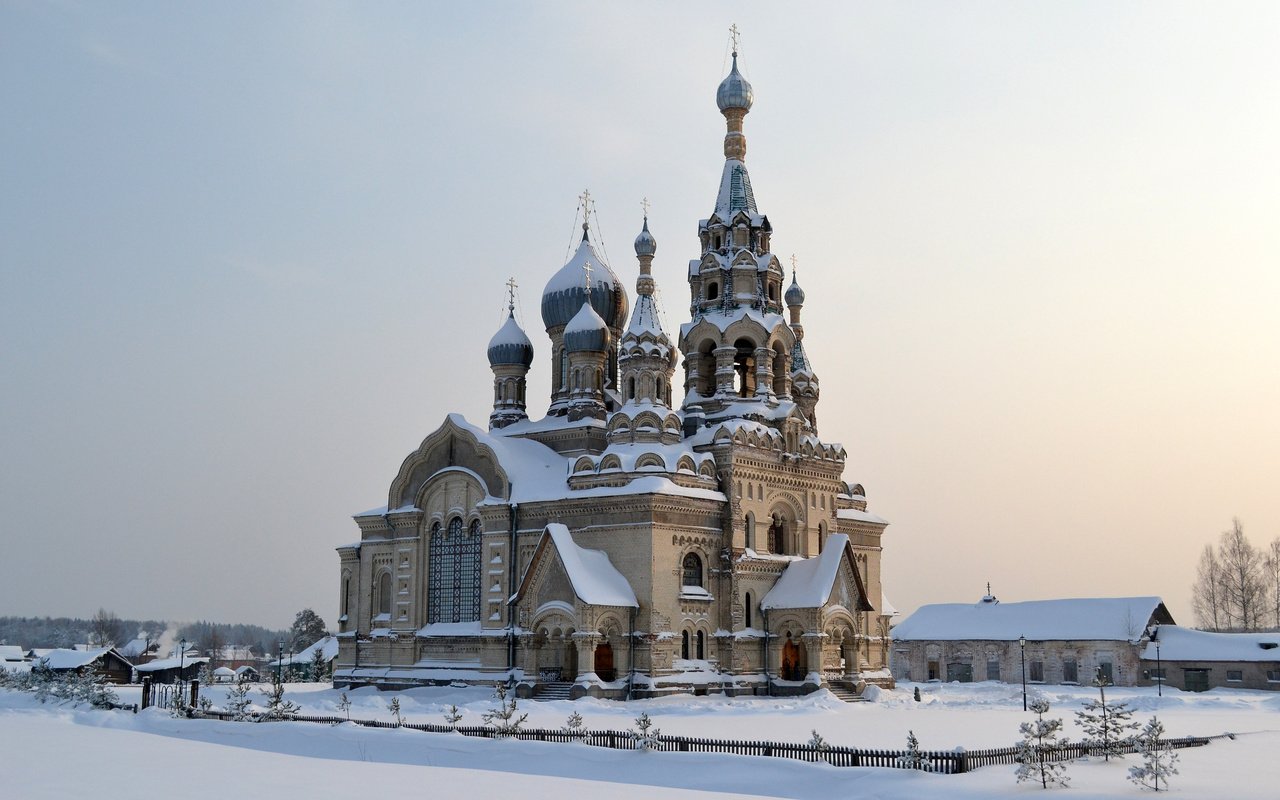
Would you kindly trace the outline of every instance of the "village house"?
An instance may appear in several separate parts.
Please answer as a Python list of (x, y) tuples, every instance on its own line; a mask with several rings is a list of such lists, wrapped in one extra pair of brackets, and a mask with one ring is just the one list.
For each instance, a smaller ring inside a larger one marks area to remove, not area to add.
[(1153, 630), (1153, 635), (1142, 651), (1142, 686), (1162, 682), (1164, 686), (1189, 691), (1206, 691), (1213, 688), (1232, 688), (1280, 691), (1280, 632), (1252, 633), (1221, 633), (1202, 631), (1162, 624)]

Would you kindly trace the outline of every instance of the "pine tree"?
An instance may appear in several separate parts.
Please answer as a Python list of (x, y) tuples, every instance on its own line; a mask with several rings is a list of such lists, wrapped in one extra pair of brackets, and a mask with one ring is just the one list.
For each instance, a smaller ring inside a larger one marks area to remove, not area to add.
[(462, 721), (463, 715), (455, 704), (452, 704), (444, 713), (444, 719), (451, 729), (452, 728), (456, 727), (458, 722)]
[(208, 687), (212, 685), (214, 681), (212, 662), (210, 661), (202, 664), (199, 670), (198, 677), (200, 685)]
[(1019, 765), (1016, 774), (1018, 782), (1039, 779), (1046, 790), (1050, 785), (1067, 786), (1066, 764), (1056, 760), (1065, 741), (1058, 738), (1062, 725), (1062, 719), (1044, 719), (1044, 714), (1048, 712), (1050, 704), (1041, 697), (1030, 701), (1029, 708), (1037, 717), (1035, 722), (1022, 722), (1019, 729), (1024, 739), (1019, 743), (1016, 760)]
[(821, 760), (825, 758), (824, 753), (830, 749), (830, 745), (825, 740), (814, 728), (811, 732), (811, 738), (807, 744), (814, 752), (813, 761)]
[(897, 759), (898, 766), (902, 768), (925, 771), (932, 771), (934, 766), (932, 762), (920, 752), (918, 740), (913, 731), (909, 731), (906, 752)]
[(266, 711), (255, 719), (258, 721), (270, 720), (275, 721), (289, 719), (299, 711), (299, 705), (284, 699), (285, 687), (279, 672), (273, 674), (273, 681), (270, 689), (261, 690), (262, 694), (267, 698)]
[(1179, 774), (1176, 767), (1179, 757), (1163, 738), (1164, 728), (1154, 715), (1135, 738), (1142, 763), (1129, 769), (1129, 780), (1142, 787), (1160, 791), (1162, 781), (1167, 791), (1169, 775)]
[(172, 692), (170, 697), (169, 710), (170, 716), (176, 718), (186, 718), (190, 716), (189, 709), (186, 703), (185, 692), (184, 693), (185, 684), (179, 682), (172, 685)]
[(583, 722), (583, 718), (579, 712), (573, 711), (568, 717), (563, 730), (567, 733), (578, 735), (582, 734)]
[(395, 719), (396, 725), (400, 726), (402, 723), (401, 711), (399, 697), (395, 695), (388, 704), (388, 709)]
[(660, 729), (653, 727), (652, 721), (647, 713), (642, 713), (636, 720), (636, 727), (632, 734), (638, 750), (647, 751), (655, 749), (659, 745)]
[(316, 682), (323, 682), (328, 680), (328, 671), (329, 663), (325, 660), (324, 649), (322, 646), (317, 646), (313, 651), (312, 655), (311, 674), (312, 680)]
[(493, 726), (497, 735), (501, 737), (516, 734), (527, 718), (527, 713), (517, 716), (518, 710), (517, 699), (513, 693), (508, 699), (508, 687), (503, 683), (499, 683), (495, 688), (495, 698), (498, 702), (498, 706), (484, 713), (482, 717), (485, 723)]
[(244, 721), (251, 718), (249, 692), (249, 683), (247, 677), (242, 673), (233, 686), (228, 692), (227, 711), (232, 714), (233, 721)]
[(1133, 711), (1125, 702), (1107, 704), (1104, 687), (1110, 685), (1099, 667), (1092, 684), (1099, 689), (1101, 699), (1085, 701), (1083, 710), (1075, 712), (1078, 726), (1083, 730), (1086, 742), (1092, 747), (1099, 749), (1107, 762), (1111, 756), (1123, 757), (1127, 745), (1132, 741), (1134, 732), (1139, 728), (1139, 724), (1132, 720)]
[(351, 702), (345, 691), (341, 693), (340, 698), (337, 704), (337, 710), (344, 713), (350, 722), (350, 714)]
[(56, 675), (49, 666), (47, 659), (41, 657), (33, 666), (30, 673), (30, 682), (37, 699), (42, 703), (46, 702), (56, 682)]

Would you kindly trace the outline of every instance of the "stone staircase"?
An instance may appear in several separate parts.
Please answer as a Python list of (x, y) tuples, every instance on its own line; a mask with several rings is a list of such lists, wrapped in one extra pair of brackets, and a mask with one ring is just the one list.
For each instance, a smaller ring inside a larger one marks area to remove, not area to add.
[(551, 682), (547, 683), (542, 683), (537, 686), (532, 698), (540, 701), (563, 700), (567, 700), (571, 699), (570, 694), (573, 682)]
[(833, 695), (845, 702), (851, 703), (858, 702), (866, 702), (866, 700), (857, 693), (849, 682), (845, 681), (833, 681), (829, 683), (828, 688)]

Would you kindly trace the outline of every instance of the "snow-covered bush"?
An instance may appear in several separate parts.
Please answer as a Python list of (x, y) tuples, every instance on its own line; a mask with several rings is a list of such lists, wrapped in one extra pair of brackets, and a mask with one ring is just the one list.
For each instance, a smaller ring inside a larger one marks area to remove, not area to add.
[(1176, 765), (1179, 757), (1164, 739), (1164, 727), (1154, 715), (1135, 738), (1142, 764), (1129, 768), (1129, 780), (1142, 787), (1160, 791), (1162, 782), (1167, 791), (1169, 775), (1179, 774)]
[(186, 718), (190, 716), (189, 711), (184, 694), (185, 685), (179, 682), (173, 685), (168, 708), (171, 717), (178, 718)]
[(643, 713), (635, 720), (635, 729), (631, 732), (636, 745), (637, 750), (648, 751), (656, 748), (659, 744), (660, 730), (656, 728), (647, 713)]
[(351, 702), (345, 691), (341, 693), (340, 698), (336, 706), (338, 711), (345, 713), (348, 721), (350, 721), (350, 714)]
[(897, 758), (897, 765), (902, 768), (925, 771), (932, 771), (934, 767), (933, 763), (920, 752), (918, 740), (913, 731), (909, 730), (906, 752)]
[(567, 718), (563, 730), (567, 733), (578, 735), (582, 734), (583, 722), (583, 718), (579, 712), (573, 711)]
[(451, 728), (456, 727), (463, 717), (462, 713), (454, 703), (443, 713), (446, 724)]
[(499, 702), (496, 707), (485, 712), (482, 717), (485, 723), (494, 727), (497, 736), (502, 737), (509, 736), (517, 733), (527, 718), (528, 714), (518, 714), (518, 705), (516, 695), (510, 693), (505, 683), (499, 683), (495, 688), (495, 699)]
[(1043, 789), (1053, 785), (1066, 787), (1068, 783), (1065, 763), (1058, 760), (1065, 740), (1058, 739), (1063, 724), (1061, 719), (1045, 719), (1044, 715), (1050, 708), (1049, 702), (1041, 697), (1031, 701), (1029, 708), (1037, 717), (1035, 722), (1021, 722), (1020, 729), (1023, 738), (1019, 744), (1016, 759), (1018, 766), (1016, 773), (1018, 782), (1040, 779)]
[(807, 742), (807, 746), (813, 750), (813, 761), (825, 760), (825, 752), (829, 750), (830, 746), (815, 728), (811, 730), (811, 739)]

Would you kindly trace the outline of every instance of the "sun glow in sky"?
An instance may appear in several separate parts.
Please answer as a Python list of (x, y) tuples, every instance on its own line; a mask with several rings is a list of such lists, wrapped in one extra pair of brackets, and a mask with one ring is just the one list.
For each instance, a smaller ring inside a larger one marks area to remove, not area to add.
[(544, 413), (550, 369), (538, 308), (543, 283), (566, 261), (578, 193), (591, 187), (610, 263), (630, 289), (638, 272), (631, 248), (646, 195), (658, 251), (654, 267), (670, 331), (687, 318), (686, 262), (697, 255), (696, 222), (711, 212), (723, 157), (714, 90), (727, 70), (727, 26), (743, 29), (741, 66), (757, 95), (745, 125), (756, 200), (774, 225), (773, 251), (798, 256), (807, 350), (821, 380), (820, 435), (848, 449), (847, 479), (865, 484), (872, 510), (892, 521), (883, 543), (886, 594), (905, 613), (924, 603), (977, 600), (988, 582), (1002, 600), (1158, 593), (1180, 622), (1193, 623), (1188, 594), (1199, 549), (1239, 516), (1256, 544), (1280, 535), (1280, 37), (1277, 4), (1086, 3), (704, 4), (95, 4), (17, 2), (0, 8), (0, 499), (5, 564), (0, 614), (90, 615), (100, 605), (129, 616), (287, 624), (306, 605), (333, 624), (338, 598), (336, 547), (359, 538), (350, 514), (381, 504), (403, 458), (453, 410), (484, 425), (492, 392), (484, 346), (504, 316), (507, 277), (519, 281), (519, 313), (537, 351), (529, 391), (534, 416)]

